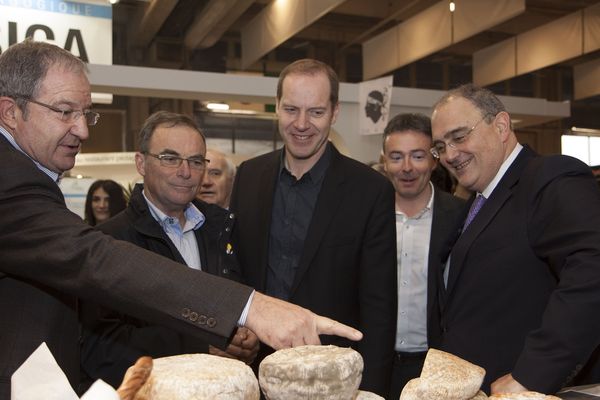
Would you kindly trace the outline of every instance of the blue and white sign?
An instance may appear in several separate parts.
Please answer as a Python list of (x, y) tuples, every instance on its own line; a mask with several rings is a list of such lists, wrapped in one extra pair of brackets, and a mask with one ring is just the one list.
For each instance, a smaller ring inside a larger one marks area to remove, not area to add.
[(103, 1), (86, 0), (74, 1), (46, 0), (0, 0), (0, 53), (11, 45), (22, 41), (27, 37), (33, 36), (34, 40), (49, 42), (66, 49), (86, 62), (97, 64), (112, 64), (112, 6)]

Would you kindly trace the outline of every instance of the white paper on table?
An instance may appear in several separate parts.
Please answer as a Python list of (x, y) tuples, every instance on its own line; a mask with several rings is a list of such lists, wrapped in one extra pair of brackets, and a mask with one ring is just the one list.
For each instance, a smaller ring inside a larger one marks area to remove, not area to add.
[[(66, 376), (59, 366), (45, 342), (43, 342), (13, 374), (11, 378), (11, 400), (80, 400), (76, 393), (72, 388)], [(118, 393), (111, 386), (98, 379), (90, 388), (81, 399), (84, 400), (120, 400)]]
[(50, 400), (79, 400), (79, 398), (72, 388), (65, 374), (60, 368), (44, 341), (11, 376), (11, 400), (37, 400), (41, 399)]
[(120, 400), (120, 397), (113, 387), (101, 380), (97, 380), (81, 398), (81, 400)]

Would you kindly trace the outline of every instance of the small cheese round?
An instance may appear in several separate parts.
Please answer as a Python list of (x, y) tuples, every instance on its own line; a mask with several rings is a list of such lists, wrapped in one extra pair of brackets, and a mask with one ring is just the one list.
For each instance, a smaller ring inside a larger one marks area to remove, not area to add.
[(199, 400), (207, 399), (258, 400), (260, 396), (258, 383), (250, 367), (240, 361), (232, 359), (205, 354), (187, 354), (155, 359), (151, 375), (136, 395), (134, 400)]
[(516, 400), (560, 400), (560, 398), (551, 395), (547, 395), (537, 392), (529, 391), (524, 392), (514, 393), (502, 393), (491, 395), (488, 399), (495, 399)]
[(420, 389), (432, 399), (459, 400), (469, 399), (477, 394), (483, 381), (485, 374), (485, 370), (478, 366), (449, 353), (434, 349), (429, 349), (424, 364), (420, 377)]
[(399, 400), (421, 400), (423, 395), (420, 391), (420, 378), (415, 378), (408, 381), (402, 390)]
[(345, 400), (352, 399), (357, 391), (362, 377), (363, 361), (359, 353), (352, 349), (333, 346), (314, 346), (310, 345), (280, 350), (266, 357), (259, 366), (259, 384), (266, 398), (270, 400), (291, 400), (313, 398), (335, 400)]

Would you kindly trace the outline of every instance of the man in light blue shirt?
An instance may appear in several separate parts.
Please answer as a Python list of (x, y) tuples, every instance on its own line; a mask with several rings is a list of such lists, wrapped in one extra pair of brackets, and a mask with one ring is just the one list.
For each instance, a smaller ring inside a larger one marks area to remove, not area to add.
[[(195, 123), (189, 116), (165, 111), (161, 111), (149, 116), (141, 130), (140, 150), (136, 155), (136, 168), (144, 178), (144, 184), (135, 186), (127, 209), (96, 228), (120, 240), (124, 240), (198, 270), (239, 281), (239, 269), (229, 238), (234, 222), (234, 215), (218, 206), (194, 199), (202, 181), (207, 163), (205, 137)], [(258, 350), (258, 339), (254, 333), (243, 327), (238, 328), (225, 352), (193, 337), (181, 335), (172, 330), (110, 310), (100, 308), (87, 303), (82, 306), (85, 323), (82, 357), (82, 365), (92, 380), (101, 379), (117, 387), (127, 368), (143, 355), (158, 357), (199, 352), (237, 358), (248, 363), (252, 362)]]

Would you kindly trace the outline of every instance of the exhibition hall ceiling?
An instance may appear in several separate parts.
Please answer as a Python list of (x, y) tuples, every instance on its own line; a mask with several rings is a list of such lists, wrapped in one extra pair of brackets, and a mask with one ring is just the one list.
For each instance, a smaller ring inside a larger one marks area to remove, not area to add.
[[(412, 21), (436, 7), (451, 5), (449, 0), (264, 0), (122, 0), (113, 7), (114, 39), (114, 64), (235, 73), (255, 73), (276, 77), (283, 66), (298, 58), (311, 57), (327, 62), (335, 68), (343, 81), (358, 82), (367, 79), (364, 63), (365, 45), (401, 24)], [(516, 0), (512, 3), (524, 3), (524, 10), (465, 39), (451, 43), (384, 74), (394, 74), (394, 86), (444, 90), (473, 80), (473, 55), (492, 46), (535, 30), (599, 3), (594, 0)], [(574, 100), (573, 67), (598, 58), (595, 50), (533, 71), (492, 83), (488, 86), (499, 94), (545, 98), (553, 101)], [(278, 7), (293, 7), (299, 13), (306, 13), (304, 25), (297, 29), (287, 29), (290, 34), (264, 50), (258, 49), (264, 40), (259, 21), (268, 26), (267, 33), (286, 31), (286, 24), (297, 26), (299, 22), (276, 19), (269, 22), (264, 13)], [(596, 96), (573, 102), (571, 120), (590, 128), (600, 129), (600, 102)], [(474, 6), (477, 0), (455, 0), (455, 8)], [(252, 51), (259, 56), (247, 56)], [(573, 121), (562, 121), (566, 126)], [(556, 36), (558, 44), (563, 39)]]

